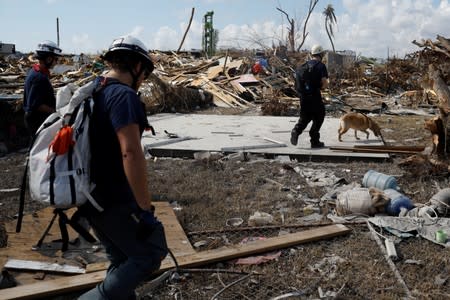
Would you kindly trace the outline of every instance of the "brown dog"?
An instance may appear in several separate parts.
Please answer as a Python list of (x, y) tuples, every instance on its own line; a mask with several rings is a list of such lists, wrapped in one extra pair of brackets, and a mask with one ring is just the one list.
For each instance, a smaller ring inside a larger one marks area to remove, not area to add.
[(366, 133), (367, 140), (369, 136), (368, 128), (372, 131), (376, 137), (381, 136), (381, 130), (377, 123), (369, 117), (361, 113), (351, 112), (346, 114), (340, 118), (340, 126), (338, 132), (338, 139), (342, 142), (341, 136), (347, 132), (350, 128), (354, 129), (355, 137), (358, 141), (357, 130), (361, 131)]

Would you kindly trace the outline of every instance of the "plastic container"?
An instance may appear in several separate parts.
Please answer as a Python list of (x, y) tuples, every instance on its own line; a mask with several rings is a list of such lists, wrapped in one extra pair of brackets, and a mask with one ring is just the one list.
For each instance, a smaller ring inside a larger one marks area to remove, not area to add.
[(363, 182), (362, 183), (364, 187), (374, 187), (379, 189), (382, 190), (390, 189), (399, 190), (396, 179), (392, 176), (377, 172), (373, 170), (368, 170), (370, 171), (367, 171), (363, 178)]
[(372, 201), (371, 196), (367, 188), (356, 188), (354, 189), (345, 191), (337, 195), (336, 210), (337, 214), (341, 216), (356, 213), (370, 215), (374, 213), (372, 206)]
[(435, 233), (435, 238), (438, 243), (440, 243), (445, 244), (446, 242), (448, 237), (447, 236), (446, 232), (442, 230), (437, 230)]
[(414, 206), (413, 203), (410, 198), (409, 198), (396, 190), (392, 189), (388, 189), (384, 190), (384, 192), (390, 199), (386, 206), (386, 213), (392, 216), (397, 216), (400, 214), (401, 208), (404, 208), (408, 210), (408, 211), (415, 207)]
[(430, 202), (436, 209), (437, 213), (441, 216), (445, 216), (450, 215), (450, 188), (445, 188), (434, 194), (430, 200)]
[(248, 224), (250, 226), (262, 226), (267, 225), (273, 222), (273, 216), (267, 213), (263, 212), (256, 211), (253, 215), (249, 217)]

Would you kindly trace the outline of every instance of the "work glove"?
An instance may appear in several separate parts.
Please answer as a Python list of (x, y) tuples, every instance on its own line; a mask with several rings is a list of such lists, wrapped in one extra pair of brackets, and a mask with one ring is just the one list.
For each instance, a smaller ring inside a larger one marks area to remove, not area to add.
[(153, 205), (151, 211), (141, 211), (138, 218), (139, 220), (137, 228), (136, 236), (137, 240), (146, 243), (150, 243), (160, 259), (163, 260), (166, 256), (168, 252), (168, 248), (165, 236), (164, 228), (161, 222), (155, 217), (154, 212), (154, 208)]

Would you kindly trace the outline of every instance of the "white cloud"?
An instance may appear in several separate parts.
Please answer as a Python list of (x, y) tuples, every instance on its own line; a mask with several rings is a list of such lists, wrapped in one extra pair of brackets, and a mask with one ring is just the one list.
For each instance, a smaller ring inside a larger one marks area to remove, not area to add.
[(94, 41), (91, 39), (87, 33), (79, 33), (81, 34), (76, 34), (72, 36), (71, 41), (71, 48), (70, 46), (63, 50), (64, 53), (80, 53), (80, 48), (81, 49), (83, 49), (81, 52), (90, 53), (95, 53), (100, 49), (99, 45), (95, 45)]
[[(440, 33), (445, 36), (450, 36), (450, 31), (447, 26), (450, 20), (450, 9), (447, 1), (441, 1), (439, 8), (434, 7), (431, 0), (416, 1), (404, 0), (390, 1), (384, 0), (380, 1), (344, 0), (343, 3), (346, 13), (337, 16), (339, 30), (335, 35), (335, 44), (337, 49), (342, 50), (349, 48), (368, 56), (386, 57), (388, 47), (390, 53), (402, 57), (406, 54), (421, 50), (410, 42), (415, 39), (428, 38), (435, 38), (436, 34)], [(326, 38), (325, 42), (330, 45)]]
[(131, 32), (127, 33), (127, 35), (131, 35), (137, 38), (142, 39), (142, 37), (141, 36), (144, 31), (144, 27), (138, 25), (133, 28)]
[(148, 44), (149, 49), (156, 49), (165, 51), (166, 50), (176, 50), (179, 45), (178, 44), (180, 41), (179, 37), (179, 33), (175, 30), (167, 26), (166, 26), (159, 28), (158, 32), (155, 33)]

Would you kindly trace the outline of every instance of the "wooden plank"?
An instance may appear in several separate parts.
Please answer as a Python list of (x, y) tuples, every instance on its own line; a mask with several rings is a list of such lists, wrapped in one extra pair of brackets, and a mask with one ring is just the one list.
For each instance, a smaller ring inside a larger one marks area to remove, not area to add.
[(357, 148), (375, 149), (392, 150), (402, 150), (411, 151), (422, 152), (424, 149), (425, 151), (425, 146), (397, 146), (379, 145), (355, 145), (352, 147)]
[(1, 300), (12, 299), (35, 299), (39, 298), (43, 299), (57, 294), (68, 293), (92, 287), (103, 280), (106, 274), (106, 271), (99, 271), (99, 272), (60, 278), (52, 280), (39, 282), (35, 283), (1, 290), (0, 297)]
[(45, 271), (64, 273), (75, 274), (82, 274), (86, 273), (86, 270), (77, 266), (62, 264), (51, 263), (36, 261), (28, 260), (24, 260), (10, 259), (5, 263), (4, 267), (10, 269), (32, 270)]
[(333, 146), (328, 148), (331, 150), (342, 151), (354, 152), (369, 153), (385, 153), (406, 154), (416, 154), (419, 152), (418, 151), (398, 150), (383, 149), (369, 148), (357, 147), (359, 148), (349, 147), (339, 147)]
[[(311, 229), (298, 232), (256, 241), (248, 244), (234, 245), (232, 247), (222, 248), (198, 252), (192, 255), (177, 258), (178, 265), (182, 267), (194, 267), (237, 258), (271, 251), (289, 247), (304, 243), (316, 241), (330, 238), (346, 234), (350, 232), (350, 229), (341, 224), (336, 224), (317, 228)], [(175, 266), (173, 265), (168, 265), (162, 264), (161, 271), (162, 271)]]
[[(350, 229), (341, 224), (337, 224), (271, 238), (246, 244), (206, 251), (180, 257), (177, 257), (177, 261), (180, 267), (192, 267), (199, 266), (221, 261), (267, 252), (300, 244), (335, 237), (349, 233)], [(0, 294), (0, 300), (13, 299), (30, 299), (43, 298), (60, 294), (89, 288), (94, 286), (103, 280), (105, 275), (105, 270), (87, 274), (55, 279), (50, 281), (21, 286), (2, 290)], [(175, 266), (173, 262), (164, 261), (159, 272), (163, 272)]]
[(185, 233), (176, 216), (172, 208), (168, 202), (155, 202), (155, 201), (151, 203), (155, 206), (155, 210), (157, 218), (163, 223), (167, 242), (169, 247), (175, 256), (183, 256), (192, 254), (196, 253), (195, 249), (191, 245), (188, 238)]

